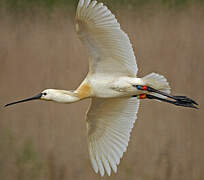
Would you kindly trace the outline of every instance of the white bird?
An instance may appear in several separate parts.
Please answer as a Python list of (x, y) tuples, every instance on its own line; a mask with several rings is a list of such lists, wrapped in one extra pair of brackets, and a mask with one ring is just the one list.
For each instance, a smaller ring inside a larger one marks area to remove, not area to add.
[[(87, 98), (91, 98), (91, 104), (86, 117), (88, 136), (88, 146), (91, 163), (95, 172), (100, 172), (101, 176), (106, 172), (109, 176), (111, 173), (111, 169), (116, 173), (120, 160), (127, 148), (131, 131), (135, 122), (139, 105), (139, 99), (154, 99), (171, 103), (180, 106), (196, 108), (197, 103), (191, 99), (184, 96), (171, 96), (169, 84), (164, 76), (154, 73), (152, 73), (142, 78), (137, 78), (136, 76), (138, 69), (136, 64), (136, 60), (131, 43), (127, 35), (121, 28), (115, 17), (107, 7), (101, 3), (97, 3), (97, 1), (85, 0), (79, 0), (76, 15), (76, 31), (80, 39), (87, 48), (90, 56), (89, 61), (89, 70), (88, 74), (82, 83), (75, 91), (71, 91), (51, 89), (44, 90), (39, 94), (31, 98), (26, 99), (7, 104), (5, 106), (36, 99), (47, 100), (62, 103), (72, 103)], [(175, 99), (170, 101), (167, 97), (173, 99)]]

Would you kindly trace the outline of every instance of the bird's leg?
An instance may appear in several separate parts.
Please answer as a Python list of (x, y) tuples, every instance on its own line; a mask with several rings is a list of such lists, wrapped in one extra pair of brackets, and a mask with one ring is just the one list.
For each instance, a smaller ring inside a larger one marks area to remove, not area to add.
[(143, 90), (144, 91), (157, 93), (172, 99), (185, 102), (190, 103), (194, 103), (192, 104), (198, 105), (195, 101), (185, 96), (173, 96), (169, 94), (162, 91), (160, 91), (151, 87), (147, 86), (136, 85), (135, 87), (139, 90)]
[(138, 95), (134, 95), (131, 97), (137, 97), (139, 99), (146, 99), (147, 98), (147, 94), (142, 94)]
[(173, 104), (177, 106), (180, 106), (193, 108), (198, 109), (193, 103), (179, 100), (173, 101), (166, 99), (161, 98), (153, 95), (148, 94), (147, 93), (146, 98), (150, 99), (154, 99), (169, 103)]
[[(157, 93), (172, 99), (176, 100), (177, 101), (173, 101), (166, 99), (165, 99), (155, 96), (148, 94), (146, 94), (145, 98), (152, 99), (156, 99), (161, 101), (166, 102), (179, 106), (189, 107), (193, 108), (197, 108), (197, 107), (193, 105), (198, 105), (195, 101), (185, 96), (173, 96), (164, 92), (157, 90), (151, 87), (147, 86), (135, 85), (137, 86), (133, 86), (135, 87), (139, 90), (150, 92), (152, 92)], [(143, 97), (142, 99), (144, 99)]]

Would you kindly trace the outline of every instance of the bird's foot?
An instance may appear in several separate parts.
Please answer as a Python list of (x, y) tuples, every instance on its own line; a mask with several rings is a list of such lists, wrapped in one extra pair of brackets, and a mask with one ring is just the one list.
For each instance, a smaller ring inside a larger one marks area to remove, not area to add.
[(192, 99), (185, 96), (173, 96), (175, 100), (182, 102), (191, 103), (197, 105), (199, 104), (193, 100)]
[(133, 86), (135, 87), (139, 90), (150, 92), (154, 92), (155, 93), (160, 94), (176, 101), (168, 100), (170, 99), (165, 99), (149, 94), (143, 94), (134, 96), (132, 97), (137, 97), (139, 99), (143, 99), (147, 98), (150, 99), (154, 99), (166, 102), (173, 104), (177, 106), (180, 106), (194, 108), (198, 109), (198, 107), (194, 106), (199, 104), (193, 100), (192, 99), (185, 96), (173, 96), (164, 92), (160, 91), (148, 86), (136, 85), (137, 86)]
[(199, 108), (194, 105), (198, 105), (196, 102), (191, 99), (186, 97), (184, 99), (184, 96), (176, 96), (177, 100), (174, 101), (173, 99), (173, 101), (168, 99), (164, 99), (150, 94), (148, 94), (147, 93), (146, 98), (150, 99), (154, 99), (165, 102), (173, 104), (177, 106), (180, 106), (193, 108), (197, 109)]
[[(188, 107), (198, 109), (198, 107), (196, 107), (194, 102), (196, 101), (190, 102), (191, 101), (186, 101), (186, 99), (184, 100), (177, 100), (173, 102), (174, 105), (179, 106)], [(198, 105), (197, 102), (196, 105)]]

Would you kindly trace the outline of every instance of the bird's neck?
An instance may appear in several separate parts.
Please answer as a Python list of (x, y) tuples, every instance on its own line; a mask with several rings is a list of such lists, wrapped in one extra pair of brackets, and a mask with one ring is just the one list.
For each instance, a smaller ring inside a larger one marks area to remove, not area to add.
[(84, 82), (74, 91), (58, 90), (52, 90), (53, 92), (53, 97), (51, 97), (51, 101), (52, 100), (56, 102), (63, 103), (72, 103), (78, 101), (82, 99), (88, 98), (92, 96), (92, 90), (90, 84), (86, 82)]
[(53, 96), (51, 100), (52, 100), (59, 103), (72, 103), (80, 100), (81, 99), (76, 92), (69, 91), (63, 90), (56, 90), (56, 92), (54, 96)]

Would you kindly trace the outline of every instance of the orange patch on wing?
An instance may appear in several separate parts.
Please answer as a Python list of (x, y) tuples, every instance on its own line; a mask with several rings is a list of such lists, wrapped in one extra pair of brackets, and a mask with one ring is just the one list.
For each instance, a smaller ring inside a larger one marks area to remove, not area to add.
[(91, 91), (91, 86), (87, 83), (84, 84), (77, 89), (78, 95), (80, 99), (84, 99), (85, 98), (90, 97), (91, 93), (92, 89)]

